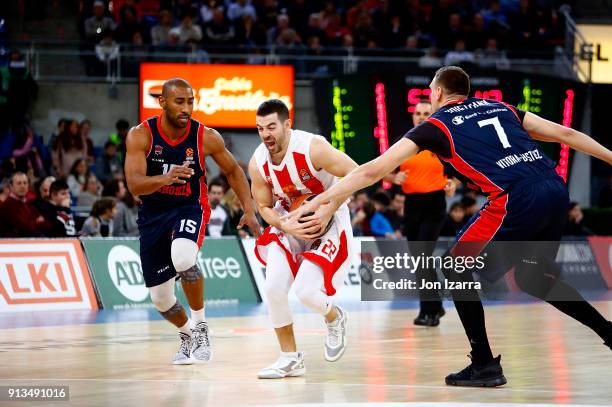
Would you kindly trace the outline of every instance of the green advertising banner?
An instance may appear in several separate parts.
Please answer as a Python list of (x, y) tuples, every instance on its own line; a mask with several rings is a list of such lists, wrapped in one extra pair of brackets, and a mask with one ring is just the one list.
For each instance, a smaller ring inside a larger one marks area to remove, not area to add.
[[(139, 242), (137, 238), (110, 239), (90, 238), (81, 239), (100, 300), (104, 309), (119, 309), (145, 307), (151, 307), (152, 303), (143, 278), (139, 252)], [(240, 303), (253, 303), (261, 301), (238, 238), (229, 237), (217, 239), (207, 238), (198, 255), (197, 262), (205, 278), (205, 297), (207, 302), (224, 301)], [(183, 304), (187, 303), (179, 280), (176, 285), (176, 294)]]

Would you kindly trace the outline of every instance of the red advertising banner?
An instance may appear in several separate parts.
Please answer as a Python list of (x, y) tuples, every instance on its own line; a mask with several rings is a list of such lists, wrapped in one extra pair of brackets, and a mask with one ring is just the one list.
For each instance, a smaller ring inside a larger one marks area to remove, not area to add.
[(194, 91), (194, 105), (193, 118), (210, 127), (243, 128), (255, 128), (255, 113), (258, 106), (264, 101), (272, 98), (282, 100), (289, 108), (291, 117), (293, 120), (294, 92), (294, 71), (292, 66), (234, 65), (170, 63), (143, 63), (140, 67), (140, 121), (159, 114), (161, 110), (158, 100), (163, 82), (173, 77), (181, 77), (190, 83)]
[(80, 242), (75, 240), (0, 240), (0, 312), (47, 310), (89, 309), (98, 309), (97, 299), (94, 290)]

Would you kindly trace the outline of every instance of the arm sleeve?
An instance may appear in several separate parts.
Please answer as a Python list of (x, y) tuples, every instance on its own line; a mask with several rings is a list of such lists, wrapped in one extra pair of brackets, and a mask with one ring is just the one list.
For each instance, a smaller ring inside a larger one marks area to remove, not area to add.
[(452, 156), (450, 142), (447, 136), (435, 125), (427, 121), (415, 127), (406, 133), (404, 137), (405, 137), (413, 141), (418, 146), (420, 150), (428, 150), (442, 157), (449, 158)]

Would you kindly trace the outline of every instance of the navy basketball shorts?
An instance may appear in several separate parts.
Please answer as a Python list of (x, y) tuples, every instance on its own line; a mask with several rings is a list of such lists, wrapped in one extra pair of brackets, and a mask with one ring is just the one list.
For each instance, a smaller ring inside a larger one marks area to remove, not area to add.
[(156, 286), (178, 276), (172, 262), (171, 253), (172, 240), (179, 238), (184, 238), (194, 241), (200, 248), (203, 242), (207, 220), (204, 215), (200, 206), (189, 206), (175, 208), (154, 210), (142, 208), (139, 212), (138, 224), (140, 233), (140, 254), (144, 280), (147, 287)]
[[(509, 191), (487, 202), (468, 222), (457, 235), (457, 242), (452, 250), (454, 255), (468, 254), (473, 255), (486, 248), (488, 257), (487, 268), (480, 273), (492, 282), (499, 278), (513, 267), (526, 260), (544, 261), (550, 263), (554, 261), (565, 226), (569, 204), (568, 190), (560, 177), (526, 180), (517, 184)], [(514, 243), (503, 245), (490, 244), (495, 241), (510, 241)], [(540, 245), (529, 242), (550, 242)]]

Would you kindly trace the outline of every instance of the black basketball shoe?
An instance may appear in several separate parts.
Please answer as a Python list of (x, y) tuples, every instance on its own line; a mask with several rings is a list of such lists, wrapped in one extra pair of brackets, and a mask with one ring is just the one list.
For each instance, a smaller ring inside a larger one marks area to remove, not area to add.
[[(485, 365), (477, 365), (473, 362), (460, 372), (449, 374), (445, 379), (446, 385), (477, 387), (494, 387), (503, 385), (507, 383), (500, 363), (501, 355), (500, 355)], [(472, 359), (470, 355), (467, 356)]]
[(439, 309), (441, 310), (434, 314), (429, 314), (422, 311), (419, 314), (414, 320), (414, 325), (421, 326), (426, 326), (433, 327), (438, 326), (440, 322), (440, 318), (445, 315), (445, 311), (443, 307)]

